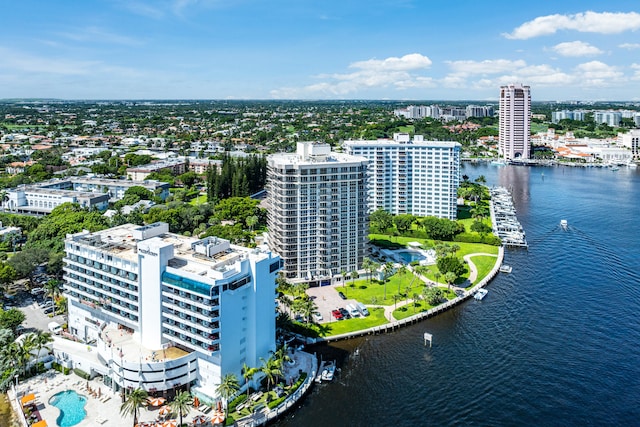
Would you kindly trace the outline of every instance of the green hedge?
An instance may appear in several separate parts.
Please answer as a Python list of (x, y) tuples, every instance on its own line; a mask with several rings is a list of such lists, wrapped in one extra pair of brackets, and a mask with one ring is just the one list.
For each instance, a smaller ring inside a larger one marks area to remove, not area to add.
[(82, 370), (78, 368), (74, 368), (73, 371), (75, 374), (82, 378), (86, 380), (89, 380), (91, 375)]
[(52, 368), (64, 374), (65, 375), (69, 375), (70, 371), (72, 370), (68, 369), (70, 368), (64, 367), (56, 362), (53, 362), (52, 364)]
[(292, 388), (288, 391), (286, 395), (268, 403), (267, 405), (270, 410), (278, 406), (283, 402), (301, 386), (307, 377), (308, 374), (305, 372), (301, 372), (300, 376)]
[(242, 393), (229, 403), (228, 407), (228, 411), (229, 413), (234, 412), (237, 406), (247, 400), (247, 393), (245, 392), (246, 393)]
[(468, 243), (482, 243), (491, 245), (496, 246), (500, 246), (501, 242), (499, 238), (492, 234), (481, 235), (473, 233), (460, 233), (454, 237), (454, 241)]

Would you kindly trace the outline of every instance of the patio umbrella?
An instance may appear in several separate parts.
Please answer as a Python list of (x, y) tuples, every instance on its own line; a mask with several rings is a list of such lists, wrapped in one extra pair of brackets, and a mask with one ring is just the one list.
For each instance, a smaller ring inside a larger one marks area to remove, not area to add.
[(164, 416), (165, 416), (171, 413), (171, 408), (167, 405), (163, 406), (159, 409), (159, 415)]
[(31, 393), (31, 394), (26, 395), (21, 398), (21, 403), (23, 406), (32, 402), (36, 400), (35, 394)]
[(220, 411), (214, 411), (211, 418), (211, 423), (214, 424), (219, 424), (223, 423), (225, 419), (225, 415), (224, 412)]
[(42, 420), (37, 422), (33, 424), (32, 423), (32, 427), (47, 427), (48, 425), (45, 420)]
[(177, 420), (175, 419), (170, 419), (172, 420), (168, 420), (163, 423), (162, 422), (162, 427), (177, 427)]
[(148, 401), (149, 405), (154, 406), (158, 406), (163, 405), (166, 401), (166, 399), (162, 397), (150, 397), (152, 398), (148, 398)]
[(193, 402), (193, 406), (196, 408), (198, 408), (200, 404), (199, 398), (196, 396), (195, 398), (194, 396)]
[(197, 415), (192, 419), (192, 423), (195, 425), (207, 424), (206, 423), (210, 421), (209, 417), (208, 417), (204, 415)]

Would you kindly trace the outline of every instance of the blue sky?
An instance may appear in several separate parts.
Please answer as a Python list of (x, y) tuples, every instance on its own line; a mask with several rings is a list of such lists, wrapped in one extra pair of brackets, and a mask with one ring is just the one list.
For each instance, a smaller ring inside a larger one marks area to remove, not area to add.
[(500, 85), (517, 82), (532, 86), (532, 100), (640, 100), (640, 4), (635, 1), (559, 1), (541, 0), (536, 2), (459, 0), (455, 2), (423, 0), (89, 0), (79, 1), (21, 0), (4, 3), (0, 17), (0, 98), (49, 97), (67, 99), (313, 99), (496, 100)]

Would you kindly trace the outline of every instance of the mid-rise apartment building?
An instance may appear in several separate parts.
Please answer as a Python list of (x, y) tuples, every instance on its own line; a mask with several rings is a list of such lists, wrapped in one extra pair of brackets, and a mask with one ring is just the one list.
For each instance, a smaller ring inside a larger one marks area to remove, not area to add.
[(95, 343), (96, 359), (87, 359), (86, 351), (74, 354), (60, 348), (54, 350), (58, 359), (72, 367), (103, 375), (105, 383), (116, 390), (140, 387), (150, 392), (173, 392), (188, 386), (194, 394), (212, 401), (223, 376), (231, 372), (240, 377), (243, 364), (257, 368), (275, 348), (275, 277), (281, 266), (280, 258), (269, 251), (266, 246), (252, 249), (231, 245), (227, 240), (211, 237), (201, 239), (169, 233), (167, 223), (156, 223), (146, 226), (128, 224), (93, 233), (83, 232), (67, 236), (65, 242), (64, 293), (68, 300), (68, 327), (71, 334), (83, 342)]
[(397, 133), (392, 140), (384, 139), (373, 141), (347, 141), (343, 143), (343, 148), (346, 153), (364, 157), (369, 160), (368, 183), (369, 207), (371, 212), (381, 209), (393, 214), (412, 214), (418, 216), (435, 216), (455, 220), (457, 216), (457, 191), (460, 180), (460, 156), (461, 146), (458, 142), (425, 141), (422, 135), (416, 135), (411, 139), (409, 134)]
[(531, 98), (530, 87), (522, 84), (512, 84), (505, 86), (501, 86), (500, 90), (499, 113), (499, 146), (498, 144), (499, 155), (506, 160), (525, 159), (529, 159), (531, 151), (530, 131), (531, 111)]
[(330, 284), (333, 277), (337, 279), (342, 271), (350, 272), (359, 269), (367, 249), (369, 225), (366, 186), (367, 162), (365, 158), (333, 152), (328, 144), (307, 142), (297, 144), (297, 153), (281, 153), (268, 156), (267, 189), (269, 244), (272, 250), (281, 256), (284, 262), (283, 272), (287, 278), (294, 282), (305, 282), (312, 286)]
[(1, 203), (3, 208), (12, 212), (41, 215), (49, 214), (54, 208), (64, 203), (77, 203), (83, 207), (105, 210), (109, 203), (122, 199), (126, 190), (134, 186), (142, 186), (164, 200), (169, 194), (169, 184), (157, 181), (137, 181), (97, 178), (91, 177), (69, 177), (64, 179), (54, 179), (33, 184), (20, 186), (6, 190), (7, 200)]

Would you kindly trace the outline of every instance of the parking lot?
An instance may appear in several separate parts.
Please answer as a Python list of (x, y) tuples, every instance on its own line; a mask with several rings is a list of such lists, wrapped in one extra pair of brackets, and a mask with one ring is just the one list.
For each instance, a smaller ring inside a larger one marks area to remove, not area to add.
[(341, 291), (348, 297), (348, 287), (346, 291), (341, 285), (333, 285), (331, 286), (315, 287), (307, 289), (307, 294), (313, 299), (318, 308), (318, 312), (323, 316), (321, 321), (315, 321), (318, 323), (324, 323), (336, 321), (331, 312), (336, 309), (343, 308), (348, 304), (357, 302), (357, 300), (348, 298), (346, 300), (341, 298), (338, 292)]
[(45, 313), (45, 309), (40, 305), (47, 301), (51, 301), (51, 298), (45, 298), (44, 293), (37, 295), (33, 295), (29, 292), (24, 290), (19, 290), (5, 302), (5, 310), (12, 308), (20, 309), (25, 315), (25, 320), (22, 325), (25, 332), (31, 332), (37, 330), (42, 330), (47, 331), (49, 323), (55, 321), (61, 325), (67, 322), (64, 315), (60, 315), (50, 317)]

